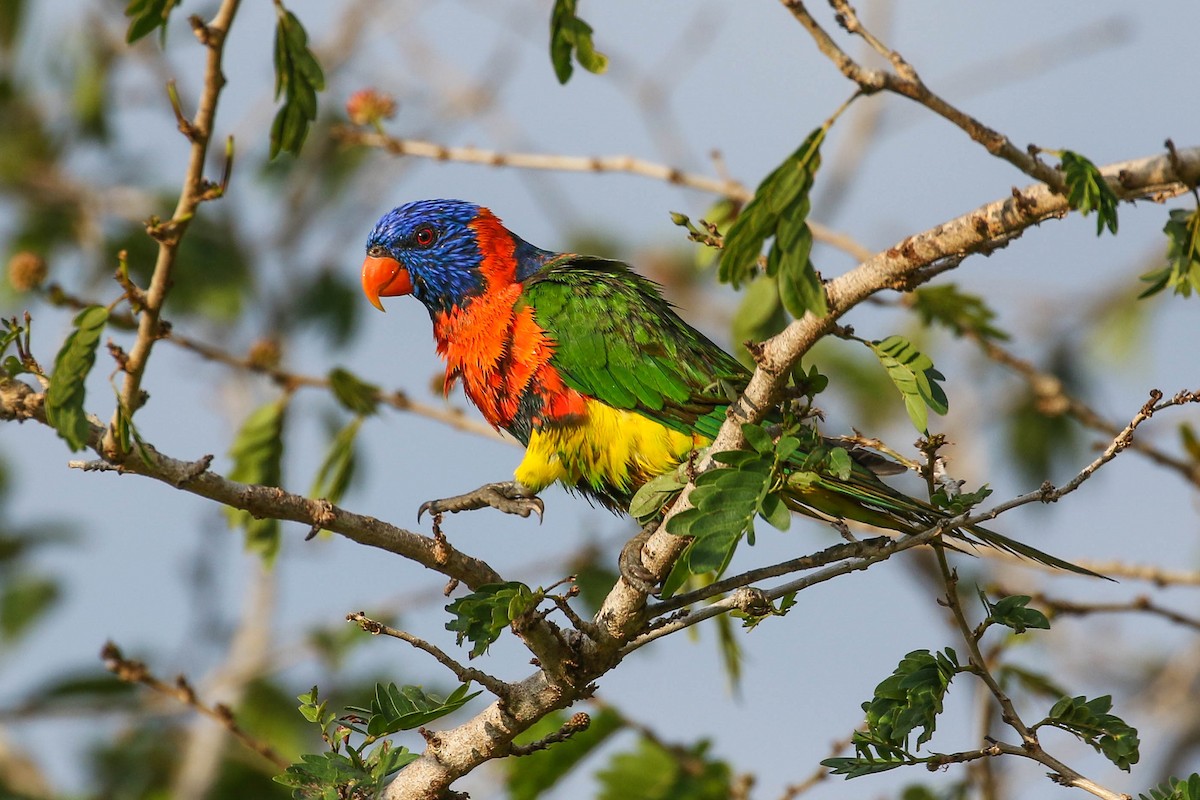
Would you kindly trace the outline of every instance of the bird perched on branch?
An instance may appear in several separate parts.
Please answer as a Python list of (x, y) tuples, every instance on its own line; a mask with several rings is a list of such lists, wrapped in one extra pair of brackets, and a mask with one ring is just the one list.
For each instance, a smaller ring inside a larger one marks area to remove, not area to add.
[[(489, 484), (471, 493), (424, 504), (421, 510), (437, 513), (490, 506), (523, 516), (543, 510), (537, 493), (556, 481), (618, 512), (626, 510), (638, 487), (669, 470), (712, 441), (725, 418), (731, 391), (741, 393), (750, 376), (743, 365), (679, 316), (653, 283), (616, 260), (541, 250), (512, 233), (486, 208), (459, 200), (424, 200), (401, 205), (381, 217), (367, 240), (361, 285), (370, 302), (382, 311), (381, 297), (412, 294), (430, 313), (438, 355), (446, 362), (446, 390), (456, 381), (491, 425), (509, 432), (527, 448), (511, 482)], [(787, 492), (785, 500), (791, 509), (825, 520), (850, 519), (911, 534), (928, 528), (946, 514), (929, 504), (903, 494), (885, 484), (864, 464), (856, 462), (846, 477), (822, 474)], [(983, 528), (951, 533), (1048, 564), (1081, 572), (1081, 568)], [(806, 454), (799, 451), (791, 457), (798, 465)]]

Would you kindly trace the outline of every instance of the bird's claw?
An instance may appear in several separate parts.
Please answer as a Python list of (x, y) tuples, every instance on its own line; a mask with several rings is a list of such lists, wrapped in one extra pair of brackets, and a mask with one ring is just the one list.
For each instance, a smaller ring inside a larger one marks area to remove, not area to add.
[(490, 507), (509, 514), (513, 514), (526, 518), (532, 513), (536, 513), (540, 523), (545, 509), (543, 501), (521, 484), (513, 481), (486, 484), (468, 493), (447, 498), (428, 501), (419, 506), (418, 523), (426, 512), (437, 515)]
[(634, 590), (646, 595), (656, 595), (659, 582), (655, 574), (645, 567), (642, 562), (642, 549), (656, 528), (652, 526), (643, 529), (623, 546), (618, 559), (618, 566), (621, 577)]

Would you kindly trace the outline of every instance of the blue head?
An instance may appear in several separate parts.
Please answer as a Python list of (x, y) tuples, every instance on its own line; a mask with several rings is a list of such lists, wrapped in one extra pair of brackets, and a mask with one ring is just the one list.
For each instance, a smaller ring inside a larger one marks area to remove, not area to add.
[(485, 292), (494, 284), (522, 280), (543, 263), (551, 254), (533, 247), (509, 232), (489, 210), (467, 201), (441, 199), (414, 201), (395, 208), (380, 219), (368, 237), (362, 277), (364, 291), (373, 304), (382, 309), (379, 297), (411, 294), (424, 304), (432, 316), (456, 307), (465, 308), (473, 298)]

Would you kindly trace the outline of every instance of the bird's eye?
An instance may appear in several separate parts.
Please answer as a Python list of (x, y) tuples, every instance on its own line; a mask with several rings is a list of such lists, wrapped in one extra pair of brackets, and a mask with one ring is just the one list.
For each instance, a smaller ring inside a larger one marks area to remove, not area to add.
[(376, 245), (369, 248), (368, 253), (368, 257), (378, 258), (387, 257), (387, 250), (382, 245)]
[(416, 229), (413, 238), (415, 242), (418, 246), (423, 248), (431, 246), (434, 242), (436, 238), (436, 232), (431, 226), (425, 225)]

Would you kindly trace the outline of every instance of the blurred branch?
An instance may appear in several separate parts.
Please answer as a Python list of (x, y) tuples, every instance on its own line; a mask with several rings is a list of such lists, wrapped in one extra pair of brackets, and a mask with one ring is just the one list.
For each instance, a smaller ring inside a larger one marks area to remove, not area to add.
[[(968, 331), (967, 336), (976, 342), (988, 358), (1016, 372), (1026, 380), (1037, 399), (1040, 408), (1047, 408), (1047, 415), (1051, 412), (1068, 414), (1085, 426), (1110, 436), (1116, 435), (1119, 431), (1117, 425), (1105, 419), (1089, 405), (1068, 393), (1060, 379), (1054, 375), (1039, 369), (1029, 361), (1020, 358), (995, 342)], [(1200, 488), (1200, 463), (1185, 460), (1165, 453), (1152, 444), (1138, 440), (1130, 443), (1130, 447), (1156, 463), (1177, 472), (1187, 481)]]
[(1185, 615), (1172, 609), (1156, 604), (1147, 595), (1141, 595), (1125, 602), (1101, 603), (1088, 603), (1050, 597), (1039, 592), (1031, 595), (1033, 600), (1047, 609), (1051, 617), (1068, 615), (1079, 616), (1100, 613), (1145, 613), (1163, 618), (1170, 622), (1200, 631), (1200, 618)]
[(191, 17), (193, 30), (199, 42), (209, 50), (203, 88), (194, 118), (189, 121), (180, 116), (179, 128), (192, 144), (182, 189), (172, 218), (164, 222), (152, 221), (146, 232), (160, 243), (155, 267), (140, 310), (137, 338), (123, 367), (126, 376), (118, 398), (118, 405), (99, 451), (117, 459), (124, 455), (117, 432), (124, 414), (131, 416), (144, 402), (141, 383), (154, 343), (158, 339), (160, 313), (172, 283), (171, 276), (181, 241), (201, 202), (221, 195), (203, 176), (219, 95), (226, 81), (222, 71), (222, 58), (226, 36), (241, 0), (223, 0), (211, 23), (206, 24), (198, 17)]
[(187, 706), (216, 721), (241, 743), (274, 764), (281, 770), (290, 765), (290, 761), (278, 754), (272, 747), (250, 735), (237, 724), (229, 707), (221, 703), (210, 706), (201, 701), (184, 675), (178, 676), (174, 685), (168, 684), (153, 675), (143, 662), (126, 659), (118, 647), (110, 641), (102, 649), (101, 656), (107, 669), (124, 682), (142, 684)]

